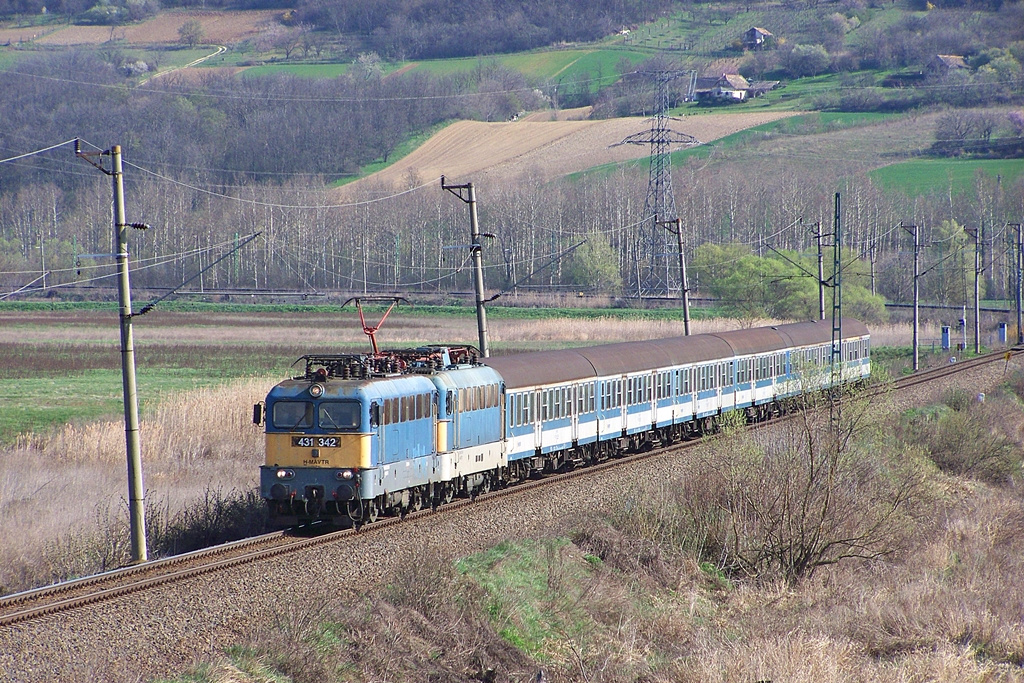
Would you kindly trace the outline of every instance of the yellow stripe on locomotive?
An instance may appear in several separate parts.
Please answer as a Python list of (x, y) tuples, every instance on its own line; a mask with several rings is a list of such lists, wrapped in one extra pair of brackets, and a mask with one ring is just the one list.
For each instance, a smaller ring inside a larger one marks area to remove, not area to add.
[(321, 434), (284, 433), (266, 433), (266, 465), (270, 467), (319, 467), (345, 469), (368, 469), (372, 467), (371, 454), (371, 433)]

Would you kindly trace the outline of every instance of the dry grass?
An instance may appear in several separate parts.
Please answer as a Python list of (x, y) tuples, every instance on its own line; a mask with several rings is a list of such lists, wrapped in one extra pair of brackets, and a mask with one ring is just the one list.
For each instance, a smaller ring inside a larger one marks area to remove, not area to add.
[[(51, 434), (25, 434), (0, 454), (0, 587), (8, 593), (71, 574), (107, 568), (124, 559), (115, 548), (109, 561), (79, 566), (63, 573), (52, 568), (55, 557), (82, 552), (59, 552), (77, 548), (73, 539), (81, 536), (102, 546), (104, 534), (117, 534), (118, 520), (124, 519), (127, 482), (124, 425), (121, 420), (68, 425)], [(262, 398), (276, 379), (248, 379), (216, 389), (202, 389), (169, 398), (139, 424), (147, 507), (165, 522), (202, 498), (209, 489), (250, 491), (257, 485), (258, 467), (262, 462), (263, 439), (260, 430), (251, 423), (251, 405)]]
[[(585, 170), (600, 164), (629, 161), (647, 156), (648, 152), (643, 146), (618, 144), (627, 136), (650, 126), (642, 117), (628, 117), (602, 120), (544, 120), (530, 119), (509, 123), (459, 121), (444, 128), (409, 155), (373, 175), (338, 190), (341, 195), (366, 185), (399, 186), (407, 182), (411, 174), (423, 181), (438, 178), (443, 174), (453, 182), (471, 179), (482, 185), (484, 181), (496, 183), (529, 175), (532, 183)], [(795, 112), (747, 112), (738, 113), (705, 113), (686, 117), (677, 129), (707, 143), (748, 128), (795, 115)]]

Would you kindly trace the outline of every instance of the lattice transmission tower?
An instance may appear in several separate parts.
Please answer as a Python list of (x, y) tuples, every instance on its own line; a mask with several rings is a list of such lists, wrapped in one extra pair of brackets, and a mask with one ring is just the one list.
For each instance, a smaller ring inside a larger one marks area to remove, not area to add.
[(669, 115), (669, 83), (683, 77), (690, 80), (686, 100), (692, 100), (696, 82), (696, 71), (662, 70), (643, 73), (657, 83), (654, 111), (649, 130), (628, 136), (620, 144), (648, 145), (650, 149), (650, 165), (648, 191), (645, 202), (636, 257), (636, 289), (638, 296), (668, 294), (671, 284), (670, 270), (673, 259), (668, 252), (669, 247), (667, 233), (658, 227), (658, 223), (677, 219), (671, 172), (671, 154), (673, 147), (698, 145), (700, 141), (687, 134), (670, 129), (670, 122), (680, 120)]

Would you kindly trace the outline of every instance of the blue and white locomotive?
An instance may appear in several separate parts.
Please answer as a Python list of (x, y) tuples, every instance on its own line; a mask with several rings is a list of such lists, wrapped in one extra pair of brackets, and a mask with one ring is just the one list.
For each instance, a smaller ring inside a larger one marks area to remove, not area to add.
[(474, 347), (440, 346), (365, 354), (304, 356), (305, 373), (275, 386), (254, 412), (254, 422), (266, 424), (266, 462), (261, 468), (261, 494), (279, 525), (323, 520), (343, 526), (446, 503), (456, 496), (471, 496), (542, 474), (598, 462), (624, 452), (710, 432), (723, 412), (742, 411), (748, 419), (762, 419), (777, 413), (785, 399), (868, 377), (870, 373), (870, 335), (859, 320), (842, 321), (841, 362), (832, 364), (832, 325), (822, 322), (805, 322), (725, 332), (479, 359)]

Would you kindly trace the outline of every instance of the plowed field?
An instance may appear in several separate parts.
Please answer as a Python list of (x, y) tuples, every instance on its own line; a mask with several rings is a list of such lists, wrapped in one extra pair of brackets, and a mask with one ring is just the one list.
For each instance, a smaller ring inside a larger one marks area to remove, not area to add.
[(204, 44), (231, 44), (258, 33), (261, 26), (281, 12), (270, 10), (221, 12), (196, 10), (190, 11), (162, 13), (156, 17), (133, 25), (113, 27), (105, 26), (67, 26), (0, 29), (0, 44), (33, 41), (39, 45), (64, 46), (91, 44), (100, 44), (113, 40), (122, 40), (129, 45), (149, 45), (163, 43), (178, 43), (178, 29), (189, 19), (198, 19), (202, 27)]
[[(647, 145), (618, 145), (626, 136), (649, 129), (650, 121), (642, 118), (623, 118), (604, 120), (539, 121), (545, 115), (537, 114), (512, 123), (489, 123), (474, 121), (459, 121), (440, 131), (415, 151), (389, 167), (345, 188), (371, 183), (393, 186), (407, 186), (412, 179), (424, 182), (444, 175), (452, 182), (505, 181), (528, 175), (540, 181), (584, 170), (600, 164), (633, 160), (648, 156), (650, 151)], [(797, 112), (764, 112), (766, 113), (706, 114), (691, 116), (672, 124), (673, 130), (691, 135), (702, 142), (709, 142), (744, 129), (793, 115)]]

